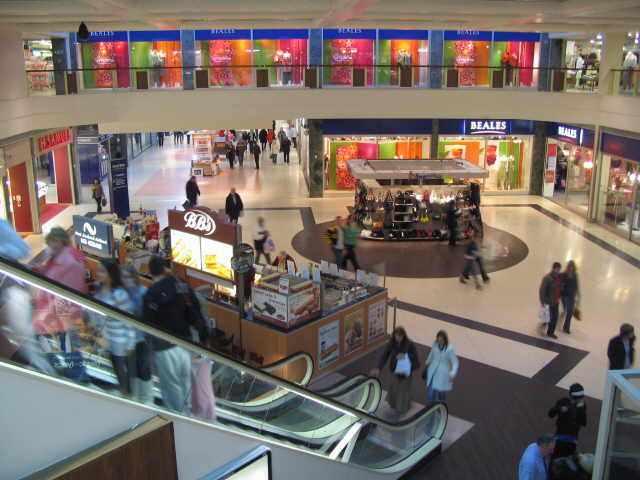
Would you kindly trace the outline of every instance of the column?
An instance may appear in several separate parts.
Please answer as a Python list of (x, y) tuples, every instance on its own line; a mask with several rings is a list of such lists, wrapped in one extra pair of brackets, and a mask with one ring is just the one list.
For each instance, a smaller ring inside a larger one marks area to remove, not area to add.
[(194, 68), (184, 68), (187, 67), (195, 67), (195, 32), (192, 30), (181, 30), (181, 37), (182, 62), (183, 68), (183, 90), (194, 90)]
[(67, 68), (67, 43), (66, 38), (52, 38), (53, 64), (55, 70), (54, 75), (56, 95), (62, 95), (66, 94), (65, 79), (65, 71)]
[[(430, 34), (429, 47), (429, 64), (433, 66), (441, 66), (444, 61), (444, 31), (431, 30)], [(442, 88), (443, 72), (445, 71), (441, 68), (437, 68), (431, 67), (429, 75), (430, 79), (429, 88), (434, 88), (438, 89)]]
[(26, 97), (27, 93), (27, 80), (25, 72), (25, 66), (22, 36), (20, 32), (4, 31), (0, 33), (0, 61), (3, 73), (0, 76), (0, 100), (11, 100)]
[(623, 48), (627, 37), (627, 33), (608, 33), (604, 35), (603, 42), (599, 74), (599, 93), (605, 95), (610, 95), (617, 91), (617, 85), (614, 85), (614, 81), (619, 77), (610, 71), (614, 69), (620, 69), (622, 62)]
[(535, 121), (534, 124), (534, 135), (532, 148), (531, 165), (531, 180), (529, 193), (535, 195), (542, 195), (543, 191), (543, 184), (546, 165), (546, 122)]
[(312, 119), (308, 119), (307, 122), (309, 142), (308, 154), (309, 170), (309, 175), (308, 184), (310, 197), (322, 197), (324, 188), (324, 156), (322, 136), (323, 127), (322, 126), (322, 120)]
[(432, 131), (431, 136), (430, 155), (429, 159), (438, 159), (439, 135), (439, 119), (432, 119)]
[[(310, 67), (316, 65), (321, 65), (323, 61), (323, 54), (322, 29), (310, 29), (309, 34), (309, 63)], [(322, 68), (317, 67), (317, 82), (319, 88), (322, 83)]]

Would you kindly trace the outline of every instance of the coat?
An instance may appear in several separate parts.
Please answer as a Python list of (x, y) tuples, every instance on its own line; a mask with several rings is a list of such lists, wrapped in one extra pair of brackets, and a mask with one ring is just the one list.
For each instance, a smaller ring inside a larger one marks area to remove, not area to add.
[(548, 415), (551, 419), (557, 417), (556, 424), (556, 435), (563, 435), (577, 439), (578, 433), (581, 427), (585, 427), (587, 423), (586, 408), (584, 401), (574, 403), (568, 396), (561, 399), (549, 410)]
[[(225, 212), (229, 217), (236, 218), (240, 217), (240, 213), (243, 209), (243, 205), (242, 201), (240, 197), (237, 193), (233, 194), (230, 193), (226, 198), (225, 208)], [(236, 201), (233, 200), (234, 196), (235, 196)]]
[(258, 136), (261, 143), (266, 143), (268, 138), (268, 132), (264, 129), (263, 129), (259, 132)]
[(395, 371), (397, 360), (397, 355), (401, 353), (407, 353), (411, 364), (411, 372), (413, 373), (419, 366), (419, 358), (414, 343), (407, 339), (399, 345), (394, 338), (392, 338), (387, 344), (382, 356), (377, 367), (381, 370), (389, 360), (389, 367), (392, 373)]
[(441, 350), (437, 342), (434, 342), (426, 362), (427, 373), (426, 378), (427, 385), (438, 391), (445, 392), (452, 390), (452, 380), (457, 375), (459, 368), (459, 362), (452, 345), (448, 345), (444, 350)]
[(188, 181), (186, 185), (186, 196), (193, 204), (197, 200), (197, 196), (201, 195), (200, 194), (200, 191), (198, 186), (196, 182)]
[[(625, 357), (626, 353), (623, 341), (620, 335), (611, 339), (609, 343), (607, 353), (609, 360), (609, 369), (614, 370), (620, 370), (625, 368)], [(635, 351), (634, 347), (635, 337), (629, 341), (631, 367), (634, 363)]]
[(539, 290), (539, 300), (542, 305), (558, 305), (561, 297), (561, 279), (559, 274), (555, 278), (550, 272), (542, 280)]
[(284, 153), (288, 153), (290, 152), (291, 142), (288, 138), (285, 137), (281, 142), (281, 151)]

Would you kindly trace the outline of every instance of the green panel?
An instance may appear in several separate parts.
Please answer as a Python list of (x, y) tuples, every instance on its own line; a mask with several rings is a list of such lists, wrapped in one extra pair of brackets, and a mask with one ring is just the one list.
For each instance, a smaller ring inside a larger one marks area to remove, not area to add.
[(206, 41), (199, 41), (201, 53), (201, 62), (203, 67), (209, 67), (210, 63), (210, 45), (209, 41), (204, 40)]
[(493, 42), (493, 49), (492, 53), (490, 57), (490, 66), (495, 67), (500, 67), (502, 66), (501, 62), (502, 56), (506, 50), (507, 46), (507, 42)]
[[(153, 46), (152, 42), (131, 42), (131, 66), (135, 68), (147, 68), (151, 66), (151, 51)], [(137, 88), (137, 80), (134, 70), (132, 82), (133, 88)]]
[[(378, 53), (378, 59), (377, 61), (378, 65), (391, 65), (391, 40), (379, 40)], [(389, 85), (391, 80), (391, 67), (377, 67), (377, 79), (378, 85)]]
[(331, 71), (328, 65), (331, 65), (331, 40), (323, 40), (323, 63), (325, 66), (323, 69), (323, 84), (330, 85)]
[[(84, 43), (80, 45), (81, 49), (82, 65), (83, 68), (92, 68), (94, 56), (92, 50), (92, 44)], [(96, 88), (95, 79), (95, 71), (83, 71), (83, 76), (84, 88)]]
[(455, 47), (456, 41), (445, 41), (444, 60), (444, 66), (453, 66), (455, 61)]
[(437, 158), (446, 158), (446, 154), (445, 147), (453, 142), (440, 141), (438, 144), (438, 154)]
[(328, 170), (328, 188), (333, 189), (337, 189), (336, 182), (336, 176), (337, 161), (336, 156), (338, 148), (345, 145), (350, 145), (355, 142), (331, 142), (330, 147), (330, 154)]
[(379, 145), (379, 157), (382, 159), (393, 159), (396, 153), (396, 142), (380, 142)]

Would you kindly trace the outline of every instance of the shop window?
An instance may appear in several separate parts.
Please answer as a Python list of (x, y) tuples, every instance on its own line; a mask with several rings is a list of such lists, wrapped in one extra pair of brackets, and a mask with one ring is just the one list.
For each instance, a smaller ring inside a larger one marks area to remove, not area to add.
[(604, 191), (603, 199), (605, 203), (600, 206), (600, 221), (618, 229), (626, 236), (630, 235), (634, 241), (640, 241), (640, 163), (615, 156), (603, 155), (603, 170), (607, 176), (604, 180), (607, 184), (600, 186)]
[(55, 83), (53, 71), (53, 61), (52, 44), (51, 40), (26, 40), (23, 45), (24, 51), (25, 70), (30, 71), (27, 74), (27, 81), (30, 94), (55, 94)]
[(268, 67), (269, 77), (269, 85), (273, 87), (278, 86), (300, 86), (304, 84), (304, 71), (308, 61), (308, 30), (254, 30), (253, 50), (254, 58), (254, 64), (258, 67)]
[(197, 65), (208, 68), (209, 74), (209, 85), (217, 87), (242, 87), (251, 85), (251, 39), (212, 39), (197, 41), (196, 61)]
[(137, 87), (137, 71), (147, 71), (149, 88), (182, 88), (183, 84), (182, 59), (180, 31), (144, 32), (130, 32), (131, 48), (131, 66), (139, 70), (134, 70), (133, 84)]
[(504, 73), (504, 85), (518, 87), (535, 87), (538, 83), (538, 73), (540, 49), (539, 34), (508, 32), (495, 32), (493, 46), (491, 56), (490, 65), (501, 69)]
[(471, 31), (445, 31), (444, 54), (444, 63), (446, 67), (455, 67), (458, 73), (458, 85), (462, 87), (477, 86), (489, 86), (489, 73), (488, 69), (490, 56), (491, 36), (491, 32)]
[(593, 41), (577, 41), (569, 40), (566, 43), (565, 60), (565, 67), (571, 70), (567, 70), (567, 88), (583, 89), (597, 85), (598, 79), (598, 72), (601, 55), (601, 42)]
[(129, 88), (130, 84), (128, 43), (127, 38), (127, 32), (92, 32), (88, 40), (79, 42), (78, 47), (80, 60), (84, 69), (82, 73), (82, 84), (84, 89), (113, 88), (114, 84), (114, 77), (117, 78), (116, 82), (117, 88)]
[[(401, 70), (412, 65), (411, 78), (412, 85), (426, 87), (427, 81), (428, 48), (427, 31), (380, 30), (378, 44), (376, 76), (376, 84), (380, 86), (399, 86), (401, 82)], [(426, 66), (421, 69), (418, 65)], [(401, 38), (404, 34), (408, 38)], [(411, 36), (420, 38), (409, 38)]]
[(340, 29), (336, 30), (324, 30), (323, 53), (324, 72), (323, 81), (324, 85), (345, 86), (350, 86), (358, 82), (358, 73), (354, 74), (354, 70), (364, 70), (364, 82), (366, 86), (372, 86), (374, 74), (374, 48), (375, 30), (349, 29)]

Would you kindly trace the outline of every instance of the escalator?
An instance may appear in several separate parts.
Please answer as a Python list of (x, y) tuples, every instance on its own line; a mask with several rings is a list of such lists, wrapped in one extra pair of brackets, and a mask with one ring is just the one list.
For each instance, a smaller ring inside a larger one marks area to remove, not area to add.
[[(309, 356), (303, 352), (261, 369), (256, 369), (226, 356), (206, 350), (186, 340), (174, 337), (170, 333), (142, 323), (126, 313), (39, 276), (18, 264), (0, 259), (0, 273), (27, 286), (34, 294), (45, 293), (55, 296), (58, 304), (79, 307), (90, 315), (108, 317), (145, 332), (146, 336), (160, 338), (191, 353), (192, 357), (203, 358), (212, 362), (211, 380), (216, 394), (216, 419), (203, 418), (191, 413), (190, 405), (179, 413), (184, 417), (207, 421), (213, 427), (260, 436), (267, 441), (304, 450), (329, 459), (346, 463), (380, 473), (397, 473), (405, 471), (424, 458), (439, 450), (447, 421), (447, 408), (440, 404), (422, 410), (410, 418), (398, 423), (390, 423), (373, 415), (380, 403), (381, 389), (379, 380), (361, 375), (345, 379), (323, 390), (315, 392), (307, 388), (310, 377)], [(79, 346), (79, 350), (101, 364), (95, 369), (104, 371), (109, 361), (100, 349), (105, 342), (86, 339)], [(284, 380), (272, 374), (293, 362), (307, 363), (296, 383)], [(94, 388), (84, 380), (76, 380), (82, 387)], [(75, 381), (67, 376), (56, 381)]]

